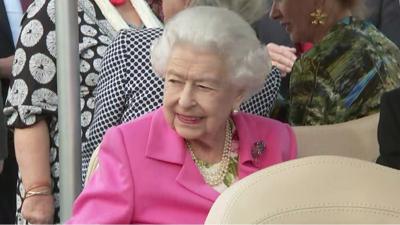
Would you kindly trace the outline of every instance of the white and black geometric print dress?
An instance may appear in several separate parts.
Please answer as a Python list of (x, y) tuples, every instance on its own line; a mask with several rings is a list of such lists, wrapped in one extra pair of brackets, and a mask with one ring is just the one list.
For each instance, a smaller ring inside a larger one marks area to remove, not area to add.
[[(59, 223), (59, 150), (57, 114), (58, 102), (56, 79), (56, 57), (57, 53), (56, 46), (55, 17), (55, 0), (35, 0), (28, 10), (23, 20), (21, 32), (17, 47), (12, 73), (13, 77), (4, 112), (8, 118), (8, 126), (16, 128), (26, 128), (42, 120), (47, 120), (50, 136), (50, 159), (52, 183), (55, 200), (55, 223)], [(78, 13), (79, 17), (79, 40), (80, 74), (80, 94), (82, 143), (86, 142), (87, 130), (92, 120), (95, 103), (93, 94), (99, 77), (101, 62), (107, 47), (117, 34), (105, 19), (101, 12), (91, 0), (79, 0)], [(21, 214), (22, 198), (24, 189), (20, 179), (17, 186), (17, 220), (19, 224), (26, 223)]]
[[(156, 109), (162, 105), (163, 91), (163, 80), (154, 73), (151, 68), (150, 57), (150, 50), (152, 41), (161, 35), (162, 29), (143, 29), (141, 30), (122, 30), (116, 40), (110, 45), (104, 58), (102, 69), (96, 91), (96, 104), (93, 122), (90, 126), (89, 131), (89, 138), (83, 147), (83, 169), (85, 172), (92, 153), (100, 143), (104, 134), (108, 128), (131, 120)], [(280, 87), (281, 75), (278, 69), (274, 68), (266, 81), (263, 89), (247, 101), (241, 105), (241, 110), (243, 111), (267, 117), (272, 107)]]

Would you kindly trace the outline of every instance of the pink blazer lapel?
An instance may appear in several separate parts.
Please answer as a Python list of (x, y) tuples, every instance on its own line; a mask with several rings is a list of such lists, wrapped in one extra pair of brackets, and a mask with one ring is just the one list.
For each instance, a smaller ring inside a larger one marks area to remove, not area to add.
[(180, 172), (177, 177), (176, 181), (187, 189), (213, 202), (214, 202), (219, 195), (219, 193), (214, 189), (205, 183), (204, 179), (203, 178), (195, 164), (192, 159), (191, 155), (187, 152), (186, 157), (184, 163)]
[[(255, 127), (251, 124), (247, 123), (242, 113), (238, 113), (233, 116), (233, 118), (239, 138), (239, 172), (238, 170), (239, 180), (259, 170), (261, 166), (256, 162), (260, 159), (256, 160), (252, 158), (251, 151), (257, 141), (265, 141), (265, 137), (262, 136), (262, 134), (266, 134), (260, 130), (264, 129), (260, 127)], [(253, 132), (257, 130), (260, 132)]]
[(162, 161), (166, 163), (170, 163), (182, 165), (181, 169), (176, 178), (176, 182), (183, 186), (188, 190), (211, 201), (215, 201), (219, 194), (219, 193), (206, 184), (185, 146), (183, 138), (178, 135), (166, 122), (163, 112), (163, 108), (159, 108), (155, 113), (151, 124), (146, 152), (146, 157)]

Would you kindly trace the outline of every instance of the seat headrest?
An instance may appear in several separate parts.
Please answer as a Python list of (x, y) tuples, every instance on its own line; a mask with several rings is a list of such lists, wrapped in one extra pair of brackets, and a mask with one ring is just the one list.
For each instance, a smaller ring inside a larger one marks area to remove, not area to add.
[(369, 162), (356, 159), (337, 156), (313, 156), (286, 162), (264, 169), (241, 180), (223, 192), (214, 204), (206, 220), (206, 224), (265, 224), (275, 224), (282, 223), (297, 224), (301, 223), (305, 224), (316, 223), (322, 224), (333, 223), (340, 224), (363, 223), (400, 223), (400, 172), (396, 170), (385, 167)]

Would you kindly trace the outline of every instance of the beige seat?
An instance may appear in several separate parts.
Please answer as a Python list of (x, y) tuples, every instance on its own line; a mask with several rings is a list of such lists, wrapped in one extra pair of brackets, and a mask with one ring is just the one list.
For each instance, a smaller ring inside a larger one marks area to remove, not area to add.
[(99, 164), (99, 162), (98, 156), (100, 149), (100, 145), (99, 145), (92, 154), (91, 158), (90, 159), (86, 174), (85, 183), (86, 184), (94, 172), (97, 168)]
[(223, 192), (214, 204), (206, 220), (206, 224), (310, 224), (353, 224), (357, 223), (368, 224), (385, 224), (389, 223), (400, 224), (400, 172), (395, 170), (362, 160), (337, 156), (315, 156), (290, 161), (267, 168), (245, 178)]
[(376, 161), (379, 153), (379, 147), (377, 137), (377, 130), (379, 118), (379, 113), (351, 121), (332, 125), (312, 126), (301, 126), (293, 128), (297, 138), (298, 146), (298, 157), (303, 157), (317, 155), (336, 155), (356, 158), (371, 161)]

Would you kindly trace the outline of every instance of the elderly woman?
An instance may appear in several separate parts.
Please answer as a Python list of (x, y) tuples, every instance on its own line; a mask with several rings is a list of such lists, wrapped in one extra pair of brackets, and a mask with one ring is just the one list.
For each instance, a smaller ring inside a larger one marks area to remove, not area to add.
[(110, 129), (105, 136), (101, 145), (99, 167), (75, 203), (72, 217), (68, 223), (79, 223), (123, 224), (128, 223), (169, 223), (173, 224), (194, 223), (203, 223), (211, 206), (220, 193), (236, 181), (262, 168), (296, 157), (296, 142), (291, 129), (288, 125), (266, 118), (238, 112), (234, 113), (244, 99), (260, 89), (270, 68), (267, 56), (250, 25), (234, 13), (226, 9), (202, 6), (188, 9), (180, 13), (168, 23), (161, 38), (155, 42), (152, 52), (152, 60), (155, 71), (165, 79), (164, 106), (157, 110), (130, 122)]
[(398, 48), (372, 25), (359, 19), (358, 13), (362, 5), (360, 0), (306, 0), (302, 1), (294, 0), (274, 0), (270, 14), (272, 18), (278, 20), (290, 35), (292, 41), (301, 43), (312, 42), (314, 47), (298, 59), (294, 65), (290, 79), (289, 121), (295, 125), (310, 125), (339, 123), (368, 115), (378, 111), (381, 94), (400, 85), (400, 52)]
[[(110, 46), (107, 51), (102, 64), (103, 65), (99, 80), (95, 98), (96, 104), (93, 122), (90, 126), (87, 134), (88, 140), (83, 146), (83, 171), (85, 172), (93, 151), (98, 147), (107, 129), (138, 117), (145, 113), (150, 112), (158, 108), (162, 105), (164, 83), (162, 79), (154, 74), (150, 62), (150, 43), (162, 34), (162, 29), (143, 29), (141, 30), (123, 30), (115, 41)], [(252, 23), (260, 18), (265, 14), (267, 6), (267, 0), (189, 0), (169, 0), (163, 2), (164, 21), (167, 21), (178, 12), (188, 7), (199, 6), (203, 5), (221, 7), (227, 8), (241, 15), (248, 23)], [(280, 72), (275, 68), (271, 73), (261, 90), (241, 105), (240, 109), (243, 111), (263, 116), (268, 116), (280, 85)]]

